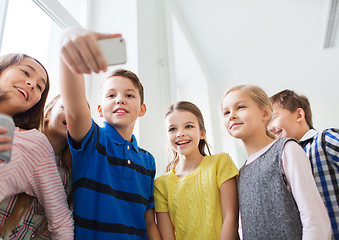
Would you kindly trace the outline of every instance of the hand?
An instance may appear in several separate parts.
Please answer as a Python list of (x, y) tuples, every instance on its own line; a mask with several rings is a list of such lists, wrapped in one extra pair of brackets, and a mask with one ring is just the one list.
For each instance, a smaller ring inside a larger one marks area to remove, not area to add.
[(121, 34), (105, 34), (93, 32), (85, 29), (79, 28), (70, 28), (64, 32), (61, 41), (61, 53), (60, 57), (68, 67), (73, 73), (85, 73), (89, 74), (93, 71), (97, 73), (107, 70), (107, 64), (103, 56), (100, 48), (97, 42), (97, 40), (116, 37), (121, 37)]
[[(7, 144), (3, 144), (6, 143), (10, 143), (12, 139), (9, 137), (5, 135), (3, 135), (1, 134), (7, 133), (8, 130), (6, 128), (0, 127), (0, 152), (7, 151), (11, 149), (11, 145)], [(4, 160), (0, 159), (0, 164), (4, 162)]]

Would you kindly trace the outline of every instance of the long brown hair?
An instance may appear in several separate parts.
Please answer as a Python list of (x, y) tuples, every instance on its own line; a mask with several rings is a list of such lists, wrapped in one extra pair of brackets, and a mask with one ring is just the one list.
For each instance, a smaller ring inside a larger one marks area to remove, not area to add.
[[(27, 130), (35, 128), (38, 129), (43, 120), (44, 107), (49, 90), (49, 77), (47, 72), (44, 66), (37, 60), (25, 54), (12, 53), (0, 57), (0, 75), (9, 67), (20, 63), (23, 59), (28, 58), (32, 59), (38, 63), (45, 71), (47, 76), (45, 88), (38, 103), (36, 103), (33, 107), (22, 113), (16, 114), (13, 118), (16, 127)], [(34, 198), (24, 193), (19, 193), (21, 194), (16, 195), (16, 200), (15, 205), (10, 215), (7, 217), (5, 222), (1, 228), (0, 226), (0, 236), (10, 233), (17, 225), (25, 214), (25, 210), (29, 208), (33, 202)], [(6, 100), (6, 92), (0, 90), (0, 100)]]
[[(43, 118), (44, 107), (49, 90), (49, 77), (47, 72), (44, 66), (37, 60), (25, 54), (15, 53), (11, 53), (0, 57), (0, 74), (9, 67), (20, 63), (23, 59), (28, 58), (32, 59), (38, 63), (45, 71), (47, 76), (45, 88), (38, 103), (37, 103), (31, 108), (24, 112), (16, 114), (13, 118), (16, 126), (22, 129), (28, 130), (34, 128), (38, 129)], [(6, 93), (0, 93), (1, 98), (6, 99)]]
[[(203, 116), (199, 108), (194, 104), (190, 102), (186, 101), (180, 101), (176, 103), (171, 105), (170, 106), (166, 114), (165, 113), (165, 118), (171, 113), (175, 111), (184, 111), (189, 112), (193, 114), (197, 117), (199, 125), (200, 131), (205, 132), (206, 134), (206, 130), (204, 122)], [(172, 157), (166, 167), (166, 172), (173, 170), (174, 170), (179, 161), (179, 156), (177, 152), (173, 150), (172, 151)], [(205, 149), (206, 148), (208, 152), (208, 155), (212, 155), (211, 154), (206, 138), (202, 138), (204, 139), (200, 139), (198, 147), (200, 152), (203, 156), (207, 156)]]

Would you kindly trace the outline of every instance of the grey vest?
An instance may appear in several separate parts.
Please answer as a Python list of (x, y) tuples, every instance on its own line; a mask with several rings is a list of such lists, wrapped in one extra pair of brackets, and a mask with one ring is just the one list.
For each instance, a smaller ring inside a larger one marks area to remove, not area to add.
[(239, 171), (238, 184), (239, 205), (240, 209), (243, 235), (243, 240), (268, 239), (294, 239), (292, 240), (302, 239), (302, 226), (298, 209), (291, 192), (287, 188), (281, 169), (281, 161), (283, 149), (286, 142), (293, 139), (280, 138), (262, 155), (253, 162), (248, 165), (243, 165)]

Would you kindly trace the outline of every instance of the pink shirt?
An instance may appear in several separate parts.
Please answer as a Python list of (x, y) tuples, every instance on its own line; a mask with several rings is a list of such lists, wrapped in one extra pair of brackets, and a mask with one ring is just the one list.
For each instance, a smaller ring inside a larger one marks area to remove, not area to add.
[[(329, 218), (326, 209), (316, 186), (312, 173), (310, 163), (304, 151), (299, 144), (293, 141), (288, 141), (284, 148), (282, 158), (282, 171), (285, 175), (287, 180), (287, 186), (291, 191), (300, 213), (300, 216), (303, 228), (303, 234), (302, 238), (305, 240), (331, 239), (331, 227)], [(257, 159), (257, 158), (268, 150), (274, 142), (273, 142), (264, 148), (252, 155), (248, 157), (246, 164), (249, 164)]]
[(12, 155), (10, 163), (0, 167), (0, 201), (6, 198), (19, 193), (24, 192), (29, 195), (36, 197), (44, 208), (48, 223), (48, 228), (52, 235), (52, 239), (73, 239), (73, 225), (72, 214), (68, 207), (65, 193), (55, 161), (53, 148), (46, 137), (36, 129), (25, 131), (20, 131), (16, 127), (13, 142)]

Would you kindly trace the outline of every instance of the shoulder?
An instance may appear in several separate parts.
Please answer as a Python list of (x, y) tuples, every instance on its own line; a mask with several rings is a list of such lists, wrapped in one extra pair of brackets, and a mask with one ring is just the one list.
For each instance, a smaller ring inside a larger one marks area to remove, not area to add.
[(223, 153), (214, 154), (210, 156), (207, 156), (207, 157), (209, 160), (209, 162), (212, 162), (216, 164), (232, 162), (233, 163), (232, 159), (229, 155), (229, 154), (223, 152)]
[(15, 136), (15, 140), (16, 142), (24, 147), (31, 148), (38, 148), (47, 151), (53, 151), (53, 149), (49, 141), (45, 135), (36, 129), (32, 129), (25, 131), (25, 130), (17, 132)]
[(335, 142), (339, 142), (339, 129), (335, 128), (327, 128), (329, 129), (325, 129), (319, 132), (318, 133), (315, 137), (317, 139), (318, 139), (322, 141), (330, 142), (334, 143)]
[(172, 176), (172, 172), (170, 171), (158, 177), (154, 180), (154, 185), (157, 187), (163, 186), (164, 184), (169, 182), (169, 178), (170, 180)]

